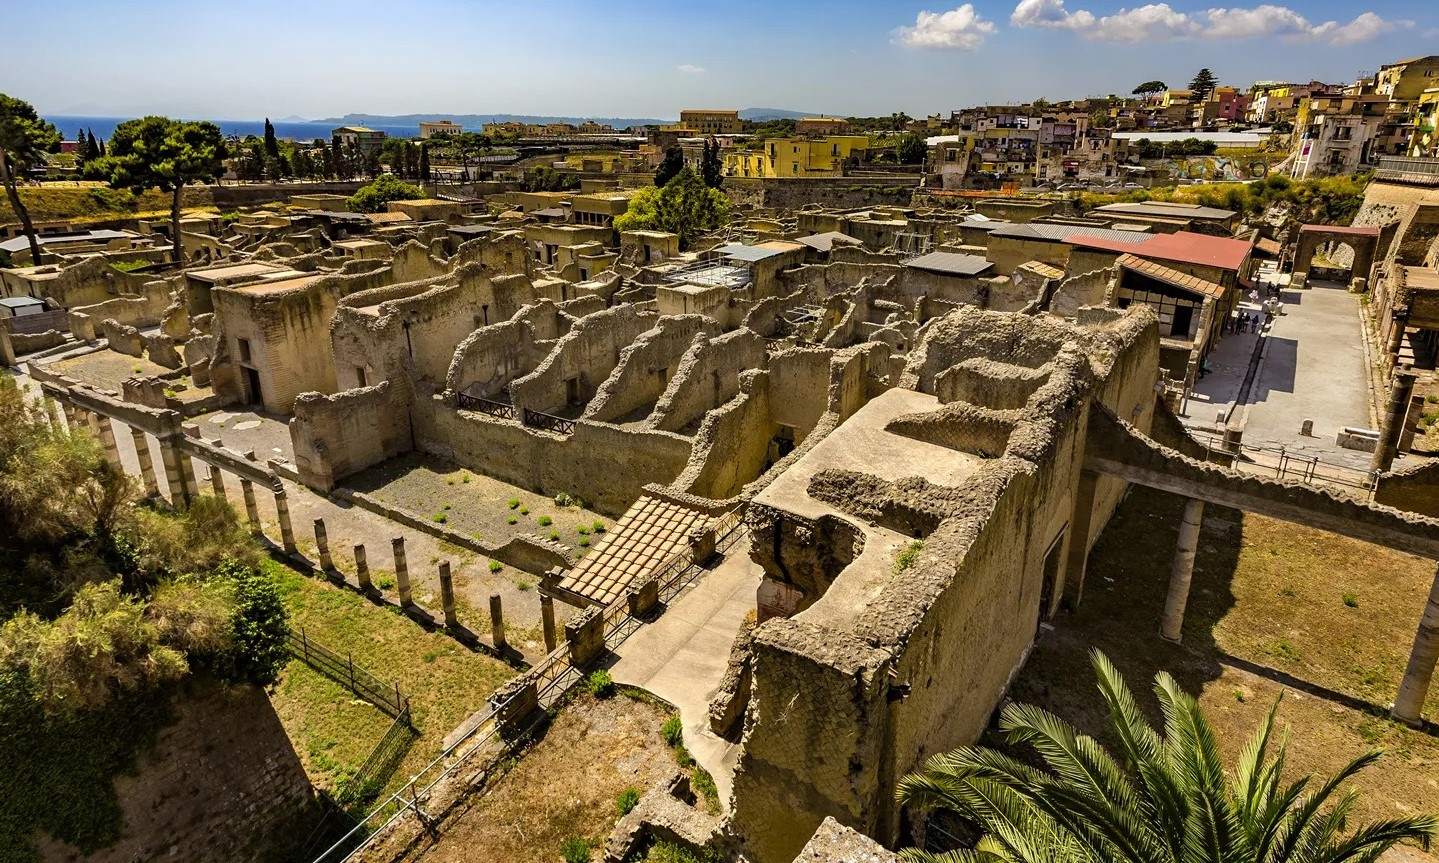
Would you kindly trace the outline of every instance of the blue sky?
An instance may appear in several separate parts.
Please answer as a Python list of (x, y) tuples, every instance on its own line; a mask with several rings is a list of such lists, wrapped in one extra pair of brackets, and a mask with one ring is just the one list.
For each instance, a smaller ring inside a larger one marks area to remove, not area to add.
[(606, 116), (674, 116), (681, 107), (775, 107), (840, 114), (933, 113), (982, 102), (1124, 93), (1141, 81), (1157, 78), (1182, 87), (1200, 66), (1209, 66), (1225, 83), (1246, 84), (1256, 79), (1351, 80), (1358, 72), (1411, 55), (1439, 52), (1439, 4), (1417, 0), (1347, 4), (1331, 0), (1214, 8), (1184, 1), (1126, 6), (1107, 0), (977, 0), (973, 3), (828, 0), (639, 3), (608, 0), (513, 0), (509, 2), (269, 0), (113, 3), (0, 0), (0, 19), (7, 23), (0, 54), (0, 90), (27, 99), (48, 114), (134, 114), (146, 112), (231, 119), (364, 113), (515, 113)]

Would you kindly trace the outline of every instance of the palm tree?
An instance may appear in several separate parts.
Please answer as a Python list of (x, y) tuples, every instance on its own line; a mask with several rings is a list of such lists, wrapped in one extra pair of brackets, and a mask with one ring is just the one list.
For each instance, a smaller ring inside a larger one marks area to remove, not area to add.
[(1224, 770), (1213, 730), (1197, 703), (1165, 672), (1156, 677), (1155, 688), (1165, 720), (1162, 732), (1151, 727), (1115, 666), (1097, 649), (1091, 655), (1119, 749), (1118, 757), (1053, 714), (1031, 705), (1011, 705), (1003, 711), (999, 727), (1011, 742), (1032, 745), (1045, 765), (1039, 769), (993, 749), (972, 746), (936, 756), (900, 782), (896, 795), (902, 803), (951, 810), (976, 824), (985, 835), (976, 848), (936, 855), (914, 849), (904, 851), (905, 859), (919, 863), (1347, 863), (1370, 863), (1400, 841), (1414, 841), (1426, 849), (1439, 830), (1439, 817), (1422, 816), (1384, 820), (1347, 829), (1358, 793), (1338, 790), (1346, 781), (1378, 759), (1379, 752), (1367, 752), (1321, 783), (1308, 776), (1286, 784), (1280, 779), (1286, 762), (1286, 742), (1280, 741), (1270, 756), (1278, 700), (1242, 753), (1231, 778)]

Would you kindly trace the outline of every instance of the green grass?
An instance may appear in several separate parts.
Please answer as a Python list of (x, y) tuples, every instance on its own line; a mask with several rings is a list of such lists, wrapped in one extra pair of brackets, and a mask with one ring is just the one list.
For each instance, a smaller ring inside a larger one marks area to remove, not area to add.
[[(317, 579), (311, 579), (269, 560), (265, 563), (278, 577), (293, 626), (335, 652), (353, 655), (355, 663), (389, 684), (397, 683), (409, 702), (419, 733), (384, 792), (391, 791), (440, 751), (440, 740), (473, 712), (482, 708), (490, 694), (514, 672), (499, 660), (468, 650), (441, 632), (428, 632), (389, 606), (375, 605), (356, 593)], [(301, 663), (290, 662), (271, 700), (313, 780), (322, 788), (339, 791), (390, 725), (389, 717)], [(378, 579), (380, 587), (393, 579)]]
[(628, 786), (618, 796), (616, 800), (616, 808), (617, 814), (621, 817), (629, 814), (638, 805), (641, 795), (638, 789), (632, 786)]
[(916, 562), (924, 546), (923, 541), (916, 540), (911, 542), (898, 552), (893, 563), (893, 571), (897, 574), (904, 572)]

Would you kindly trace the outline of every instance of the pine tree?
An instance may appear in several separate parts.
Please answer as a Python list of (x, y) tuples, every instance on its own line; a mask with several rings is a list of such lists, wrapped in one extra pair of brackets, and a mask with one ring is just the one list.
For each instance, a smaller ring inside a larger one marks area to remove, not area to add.
[(657, 187), (663, 187), (685, 167), (683, 152), (679, 146), (672, 146), (666, 149), (663, 160), (656, 172), (654, 182)]
[(104, 152), (93, 133), (93, 130), (87, 130), (87, 137), (85, 146), (86, 156), (86, 161), (104, 156)]
[(720, 155), (720, 147), (717, 140), (712, 136), (704, 143), (703, 157), (701, 171), (704, 184), (710, 188), (719, 188), (723, 181), (722, 161)]
[(268, 118), (265, 118), (264, 125), (264, 150), (266, 155), (271, 158), (278, 159), (280, 153), (273, 125)]
[(419, 179), (424, 182), (429, 182), (431, 179), (431, 169), (427, 143), (423, 142), (420, 144), (419, 167)]
[(1218, 81), (1209, 68), (1202, 68), (1188, 86), (1191, 92), (1191, 100), (1196, 103), (1205, 101), (1214, 90)]
[(77, 166), (82, 167), (86, 161), (90, 158), (85, 132), (82, 128), (77, 134), (76, 141), (76, 158)]

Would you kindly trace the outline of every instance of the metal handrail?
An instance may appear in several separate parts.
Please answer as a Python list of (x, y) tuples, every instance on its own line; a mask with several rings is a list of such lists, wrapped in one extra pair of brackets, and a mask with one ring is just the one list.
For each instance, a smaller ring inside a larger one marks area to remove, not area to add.
[(472, 410), (481, 412), (504, 419), (517, 419), (515, 405), (483, 397), (475, 396), (461, 392), (456, 394), (456, 406), (461, 409)]
[(577, 421), (526, 408), (524, 408), (522, 419), (523, 425), (530, 426), (563, 434), (572, 434), (575, 428)]
[[(1206, 448), (1206, 461), (1212, 461), (1215, 454), (1233, 459), (1236, 469), (1248, 469), (1252, 472), (1272, 472), (1275, 479), (1289, 479), (1311, 484), (1331, 484), (1357, 489), (1372, 497), (1377, 487), (1378, 473), (1323, 460), (1319, 456), (1295, 455), (1285, 446), (1263, 446), (1240, 441), (1236, 447), (1223, 441), (1222, 436), (1200, 430), (1191, 429), (1190, 433)], [(1253, 456), (1246, 462), (1242, 457), (1246, 455)]]

